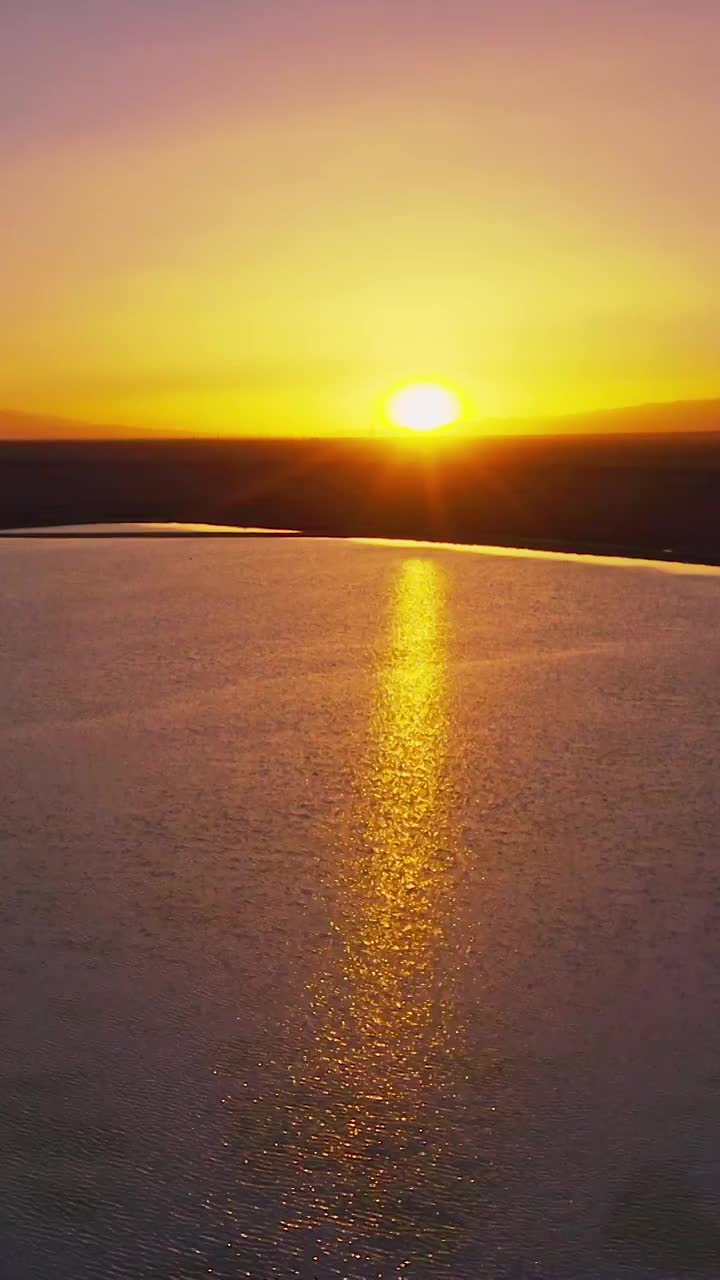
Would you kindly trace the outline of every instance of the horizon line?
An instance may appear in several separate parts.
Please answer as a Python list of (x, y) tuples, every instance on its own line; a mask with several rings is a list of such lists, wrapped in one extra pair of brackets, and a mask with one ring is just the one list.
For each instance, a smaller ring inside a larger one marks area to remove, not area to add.
[[(245, 430), (212, 431), (197, 427), (156, 427), (97, 421), (17, 408), (0, 408), (0, 442), (61, 442), (80, 436), (84, 441), (131, 440), (283, 441), (302, 440), (389, 440), (416, 439), (416, 434), (386, 425), (370, 427), (363, 431), (254, 432)], [(465, 440), (500, 439), (509, 436), (563, 435), (562, 425), (582, 420), (595, 421), (627, 414), (636, 415), (655, 412), (669, 413), (675, 410), (717, 410), (719, 418), (717, 427), (703, 427), (689, 430), (666, 428), (660, 434), (713, 434), (720, 430), (720, 390), (717, 396), (666, 401), (641, 401), (597, 408), (530, 415), (498, 415), (477, 419), (472, 423), (454, 423), (426, 434), (422, 439)], [(3, 419), (17, 419), (19, 429), (25, 420), (30, 424), (58, 426), (60, 435), (22, 435), (19, 431), (3, 434)], [(585, 434), (642, 435), (643, 430), (585, 432), (582, 428), (565, 434)], [(62, 434), (62, 427), (70, 428), (72, 435)]]

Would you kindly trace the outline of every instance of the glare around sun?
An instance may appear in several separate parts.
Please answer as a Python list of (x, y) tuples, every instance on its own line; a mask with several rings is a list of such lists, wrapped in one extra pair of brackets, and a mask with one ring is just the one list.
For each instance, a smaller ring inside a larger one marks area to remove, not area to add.
[(450, 424), (460, 417), (460, 406), (458, 398), (450, 389), (436, 383), (415, 383), (402, 388), (392, 395), (388, 403), (388, 415), (392, 423), (397, 426), (420, 432), (430, 431)]

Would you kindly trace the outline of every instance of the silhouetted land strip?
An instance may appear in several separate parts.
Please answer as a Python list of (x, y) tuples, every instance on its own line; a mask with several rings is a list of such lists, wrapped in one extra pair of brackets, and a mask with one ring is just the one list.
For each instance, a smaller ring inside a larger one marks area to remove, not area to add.
[(128, 521), (199, 522), (298, 529), (308, 534), (410, 538), (644, 556), (720, 564), (720, 433), (688, 435), (528, 438), (510, 440), (454, 441), (450, 438), (328, 441), (178, 440), (0, 442), (0, 528)]

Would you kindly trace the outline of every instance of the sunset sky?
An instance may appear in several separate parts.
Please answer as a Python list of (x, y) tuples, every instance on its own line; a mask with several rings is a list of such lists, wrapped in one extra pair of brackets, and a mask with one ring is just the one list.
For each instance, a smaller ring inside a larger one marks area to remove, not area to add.
[(344, 433), (374, 429), (384, 398), (405, 381), (437, 379), (461, 395), (468, 426), (483, 417), (541, 415), (652, 401), (720, 395), (719, 0), (0, 0), (0, 133), (2, 249), (0, 407), (131, 426), (274, 434)]

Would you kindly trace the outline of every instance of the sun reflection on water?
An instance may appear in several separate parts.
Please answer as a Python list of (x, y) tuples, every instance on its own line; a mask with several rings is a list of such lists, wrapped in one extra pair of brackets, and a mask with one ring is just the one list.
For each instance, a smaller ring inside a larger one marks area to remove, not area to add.
[(358, 801), (364, 838), (362, 854), (351, 874), (353, 882), (348, 904), (354, 900), (357, 910), (345, 941), (345, 962), (350, 991), (350, 1008), (365, 1080), (377, 1073), (378, 1092), (406, 1090), (427, 1065), (428, 1039), (434, 1040), (438, 1029), (433, 961), (443, 932), (441, 900), (447, 889), (444, 852), (447, 840), (444, 777), (447, 736), (444, 576), (436, 561), (410, 559), (403, 563), (392, 608), (386, 660), (380, 672), (371, 730), (371, 747), (359, 778)]
[(453, 858), (448, 809), (446, 583), (443, 567), (432, 559), (409, 558), (402, 564), (395, 589), (370, 726), (368, 752), (358, 761), (350, 847), (339, 851), (337, 916), (334, 922), (338, 946), (333, 962), (315, 983), (311, 998), (316, 1040), (297, 1077), (299, 1105), (293, 1118), (294, 1163), (305, 1182), (289, 1196), (287, 1228), (314, 1227), (316, 1249), (349, 1247), (355, 1259), (379, 1256), (390, 1244), (422, 1246), (426, 1259), (452, 1237), (456, 1224), (456, 1193), (442, 1175), (456, 1064), (451, 1057), (455, 1030), (452, 964), (447, 961), (447, 927), (453, 904)]

